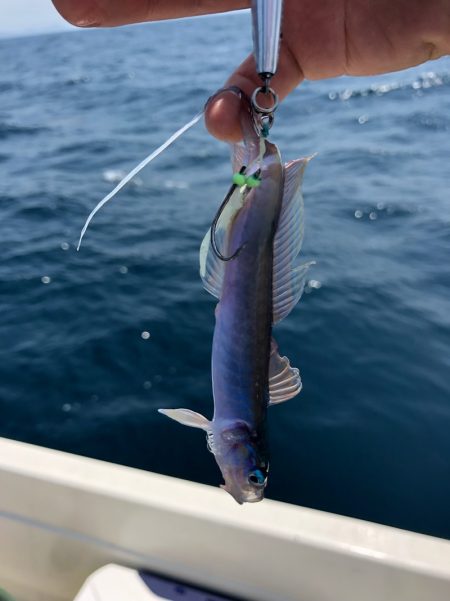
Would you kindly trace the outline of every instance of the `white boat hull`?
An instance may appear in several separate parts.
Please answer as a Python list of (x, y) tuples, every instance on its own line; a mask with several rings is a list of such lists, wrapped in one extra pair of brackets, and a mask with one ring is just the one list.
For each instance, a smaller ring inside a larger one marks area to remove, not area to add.
[(0, 586), (10, 591), (20, 601), (71, 601), (89, 574), (109, 562), (148, 569), (218, 591), (255, 601), (446, 601), (450, 598), (450, 542), (362, 521), (268, 500), (258, 504), (239, 506), (227, 495), (218, 489), (0, 438)]

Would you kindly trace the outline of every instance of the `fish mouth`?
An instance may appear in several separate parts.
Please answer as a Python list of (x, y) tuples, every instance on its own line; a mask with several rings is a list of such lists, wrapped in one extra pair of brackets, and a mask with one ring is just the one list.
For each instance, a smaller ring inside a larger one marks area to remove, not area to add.
[(254, 488), (242, 489), (231, 487), (225, 483), (219, 486), (231, 495), (237, 503), (241, 505), (245, 503), (255, 503), (264, 500), (264, 488)]

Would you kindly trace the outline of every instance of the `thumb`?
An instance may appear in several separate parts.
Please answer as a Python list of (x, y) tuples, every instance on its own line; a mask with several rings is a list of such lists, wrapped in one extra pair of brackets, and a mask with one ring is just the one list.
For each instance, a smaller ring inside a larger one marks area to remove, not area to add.
[[(219, 95), (207, 105), (205, 118), (207, 130), (216, 138), (229, 142), (238, 142), (242, 137), (239, 118), (240, 102), (238, 97), (234, 94), (223, 94)], [(281, 43), (278, 68), (276, 75), (271, 80), (271, 87), (282, 101), (304, 78), (301, 68), (286, 44)], [(224, 87), (236, 86), (242, 89), (250, 98), (256, 88), (263, 84), (257, 73), (254, 57), (250, 55), (246, 59), (229, 78)]]

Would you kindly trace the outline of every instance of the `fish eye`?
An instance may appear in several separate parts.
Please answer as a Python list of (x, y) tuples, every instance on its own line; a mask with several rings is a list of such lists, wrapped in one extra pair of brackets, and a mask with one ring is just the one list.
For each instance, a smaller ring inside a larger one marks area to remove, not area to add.
[(260, 487), (265, 486), (267, 479), (266, 475), (259, 469), (254, 469), (256, 470), (251, 471), (248, 476), (248, 482), (253, 485)]

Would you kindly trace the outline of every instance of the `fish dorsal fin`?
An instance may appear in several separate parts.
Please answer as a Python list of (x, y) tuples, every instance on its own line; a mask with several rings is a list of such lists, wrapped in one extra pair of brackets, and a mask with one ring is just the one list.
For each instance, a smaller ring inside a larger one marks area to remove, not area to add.
[(290, 399), (297, 395), (301, 391), (302, 385), (299, 370), (290, 366), (288, 357), (281, 357), (278, 352), (278, 346), (272, 337), (270, 361), (269, 364), (269, 406), (281, 403)]
[(198, 413), (188, 409), (158, 409), (158, 412), (182, 424), (187, 426), (199, 428), (208, 431), (211, 426), (211, 422), (206, 418), (202, 415)]
[(304, 211), (301, 187), (305, 168), (310, 159), (306, 158), (293, 161), (285, 165), (285, 179), (281, 211), (277, 230), (274, 240), (273, 287), (273, 322), (277, 323), (287, 316), (300, 299), (304, 289), (307, 271), (313, 262), (306, 263), (294, 269), (294, 262), (301, 249), (304, 227)]
[[(209, 229), (202, 242), (200, 249), (200, 275), (205, 289), (216, 298), (220, 299), (225, 270), (226, 263), (219, 258), (213, 250), (211, 244), (211, 230)], [(239, 187), (236, 187), (221, 215), (216, 228), (215, 238), (216, 244), (221, 253), (227, 255), (228, 253), (228, 241), (230, 229), (236, 214), (242, 206), (243, 202), (243, 196), (240, 191)]]
[[(219, 259), (212, 249), (210, 241), (211, 235), (211, 231), (209, 228), (202, 242), (200, 249), (200, 275), (205, 289), (211, 294), (218, 299), (220, 298), (225, 270), (225, 263)], [(218, 235), (216, 238), (221, 249), (222, 247), (224, 236)]]

